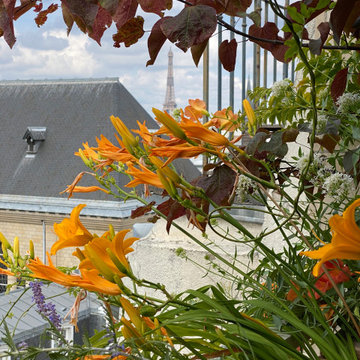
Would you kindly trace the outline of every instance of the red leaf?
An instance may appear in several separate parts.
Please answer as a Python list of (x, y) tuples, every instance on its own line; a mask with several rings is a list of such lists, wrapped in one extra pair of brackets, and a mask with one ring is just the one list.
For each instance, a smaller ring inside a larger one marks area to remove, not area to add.
[(95, 19), (92, 29), (93, 30), (89, 32), (89, 37), (93, 39), (100, 45), (101, 45), (100, 41), (106, 29), (110, 27), (112, 23), (112, 18), (109, 12), (101, 7), (99, 7), (98, 13)]
[[(93, 2), (80, 0), (62, 0), (63, 8), (63, 17), (64, 15), (64, 7), (65, 5), (68, 11), (66, 14), (67, 18), (69, 14), (78, 26), (80, 30), (86, 33), (92, 28), (98, 13), (99, 6)], [(70, 20), (65, 21), (67, 25)], [(72, 28), (68, 26), (68, 31)]]
[[(263, 27), (259, 27), (255, 24), (249, 27), (249, 35), (259, 38), (270, 40), (276, 40), (284, 42), (283, 38), (278, 36), (279, 29), (275, 23), (271, 22), (267, 22)], [(288, 46), (281, 44), (277, 44), (266, 42), (259, 40), (251, 40), (263, 48), (271, 52), (274, 57), (279, 61), (284, 62), (290, 62), (290, 58), (285, 60), (285, 54), (288, 49)]]
[(125, 47), (128, 47), (136, 43), (144, 34), (143, 25), (145, 20), (140, 16), (138, 16), (129, 20), (126, 24), (119, 28), (117, 33), (113, 35), (114, 47), (120, 47), (120, 43), (124, 43)]
[(324, 134), (321, 138), (319, 137), (315, 137), (315, 141), (314, 142), (319, 144), (325, 148), (325, 149), (331, 153), (333, 153), (334, 150), (340, 139), (340, 135)]
[(113, 21), (115, 22), (118, 29), (120, 28), (131, 19), (135, 17), (138, 6), (138, 2), (135, 0), (120, 0), (117, 8), (114, 15), (113, 16)]
[(219, 50), (219, 58), (225, 70), (229, 71), (230, 72), (234, 71), (235, 67), (236, 59), (237, 47), (237, 43), (235, 39), (233, 39), (229, 42), (228, 40), (224, 40), (220, 45)]
[(167, 216), (167, 224), (166, 229), (168, 233), (169, 233), (172, 222), (174, 220), (186, 214), (186, 210), (184, 207), (174, 200), (170, 198), (157, 206), (157, 210), (158, 210), (166, 216)]
[(56, 4), (51, 4), (46, 10), (40, 11), (35, 19), (35, 22), (37, 25), (39, 27), (45, 23), (47, 19), (47, 15), (54, 12), (58, 9), (58, 5)]
[(239, 14), (240, 13), (245, 12), (252, 3), (252, 0), (216, 0), (216, 3), (221, 4), (223, 7), (222, 13), (223, 12), (228, 15), (233, 16), (238, 16)]
[(299, 133), (299, 130), (294, 128), (290, 128), (285, 130), (284, 131), (282, 134), (282, 143), (290, 142), (294, 142), (296, 139)]
[(167, 0), (155, 0), (157, 1), (151, 0), (138, 0), (138, 2), (141, 7), (143, 11), (147, 12), (154, 13), (160, 16), (163, 16), (163, 11), (167, 9), (168, 5)]
[(166, 18), (162, 18), (155, 23), (151, 31), (151, 33), (148, 39), (148, 49), (150, 57), (150, 60), (147, 61), (146, 66), (151, 65), (153, 65), (156, 59), (159, 52), (166, 40), (166, 38), (161, 29), (161, 25), (163, 21)]
[(133, 219), (141, 216), (147, 213), (152, 210), (152, 206), (156, 204), (156, 203), (157, 202), (153, 201), (148, 204), (144, 206), (139, 207), (134, 210), (132, 210), (131, 214), (131, 218)]
[(309, 48), (312, 53), (316, 55), (320, 55), (323, 46), (325, 42), (326, 41), (330, 31), (330, 27), (328, 22), (323, 22), (317, 27), (320, 33), (320, 38), (315, 40), (311, 39), (309, 42)]
[(64, 2), (61, 3), (63, 19), (65, 23), (67, 26), (67, 34), (68, 36), (72, 28), (74, 21), (74, 19), (70, 11), (67, 6), (66, 6)]
[(198, 66), (200, 60), (202, 55), (205, 50), (208, 43), (208, 40), (207, 40), (202, 43), (197, 45), (193, 45), (191, 48), (191, 52), (193, 60), (196, 66)]
[(16, 39), (14, 34), (13, 21), (14, 10), (15, 6), (16, 0), (0, 0), (0, 38), (2, 35), (11, 49), (15, 43)]
[(343, 68), (345, 69), (340, 70), (335, 76), (333, 81), (331, 85), (331, 96), (334, 102), (336, 102), (339, 97), (343, 94), (346, 88), (348, 71), (348, 68)]
[(184, 8), (177, 16), (165, 18), (161, 26), (161, 28), (164, 34), (168, 39), (185, 52), (194, 45), (200, 44), (209, 39), (216, 29), (217, 25), (216, 11), (211, 7), (203, 5), (198, 5)]
[(234, 190), (235, 182), (236, 184), (237, 175), (231, 168), (226, 165), (222, 165), (215, 168), (211, 176), (206, 176), (204, 175), (198, 178), (195, 183), (192, 182), (193, 185), (200, 187), (204, 190), (207, 196), (213, 201), (220, 206), (225, 206), (230, 205)]
[(335, 41), (339, 44), (341, 35), (343, 31), (349, 17), (352, 11), (356, 9), (355, 6), (360, 6), (357, 4), (357, 0), (338, 0), (334, 8), (331, 13), (330, 18), (330, 26), (333, 32), (333, 36)]
[(114, 15), (119, 7), (120, 5), (119, 0), (99, 0), (99, 2), (100, 6), (112, 15)]
[[(42, 9), (43, 4), (41, 3), (37, 4), (36, 1), (38, 0), (25, 0), (27, 1), (22, 1), (20, 5), (14, 8), (13, 20), (17, 20), (17, 19), (28, 11), (33, 7), (35, 7), (34, 11), (37, 12), (41, 11)], [(38, 11), (35, 10), (38, 9)]]

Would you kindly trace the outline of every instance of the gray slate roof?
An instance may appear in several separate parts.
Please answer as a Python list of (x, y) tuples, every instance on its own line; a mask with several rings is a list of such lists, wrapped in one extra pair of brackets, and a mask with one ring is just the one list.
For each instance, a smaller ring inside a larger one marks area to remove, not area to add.
[[(95, 136), (104, 135), (116, 143), (114, 135), (115, 131), (109, 119), (110, 115), (119, 116), (130, 129), (137, 129), (137, 120), (146, 122), (147, 126), (154, 129), (158, 127), (156, 123), (136, 100), (116, 78), (104, 79), (29, 81), (6, 81), (0, 82), (0, 122), (1, 126), (0, 137), (0, 193), (5, 194), (52, 197), (67, 197), (59, 194), (75, 177), (80, 172), (87, 169), (79, 157), (73, 155), (81, 147), (82, 143), (88, 141), (90, 146), (96, 146)], [(23, 137), (29, 127), (46, 127), (46, 136), (38, 148), (36, 155), (25, 155), (28, 146)], [(179, 172), (195, 177), (198, 173), (194, 166), (188, 161), (182, 161), (178, 167)], [(101, 192), (86, 194), (75, 194), (74, 197), (81, 198), (109, 200), (109, 197)], [(90, 177), (84, 177), (80, 185), (97, 185), (96, 181)], [(118, 183), (122, 186), (128, 182), (128, 178), (120, 176)]]
[[(4, 293), (0, 294), (0, 320), (1, 322), (4, 318), (8, 311), (10, 316), (5, 317), (6, 323), (11, 333), (14, 331), (14, 335), (13, 339), (15, 343), (25, 341), (30, 338), (38, 336), (43, 333), (45, 329), (49, 327), (49, 323), (37, 312), (36, 307), (32, 298), (33, 292), (29, 287), (26, 292), (24, 288), (20, 288), (7, 294)], [(60, 316), (62, 320), (71, 308), (75, 300), (75, 297), (65, 292), (66, 289), (56, 284), (51, 284), (42, 286), (42, 292), (45, 297), (45, 303), (50, 302), (54, 304), (57, 312)], [(101, 304), (93, 293), (88, 292), (86, 298), (80, 303), (79, 316), (78, 321), (91, 315), (100, 314)], [(63, 323), (64, 326), (69, 322), (70, 316)], [(3, 345), (3, 340), (0, 340), (0, 345)], [(0, 326), (0, 330), (3, 331), (3, 326)]]

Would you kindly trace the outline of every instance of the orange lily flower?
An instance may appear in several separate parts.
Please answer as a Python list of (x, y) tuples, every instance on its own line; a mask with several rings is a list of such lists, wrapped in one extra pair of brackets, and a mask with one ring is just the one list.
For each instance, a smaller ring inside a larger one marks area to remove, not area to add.
[(109, 194), (109, 191), (98, 186), (77, 186), (69, 185), (66, 189), (61, 192), (61, 194), (64, 193), (69, 193), (68, 199), (69, 198), (71, 198), (74, 192), (75, 193), (88, 193), (98, 191), (102, 191), (107, 194)]
[(241, 125), (237, 123), (238, 116), (235, 114), (229, 109), (223, 109), (223, 110), (215, 112), (213, 118), (207, 123), (203, 125), (206, 126), (207, 124), (215, 126), (217, 128), (222, 129), (220, 130), (234, 131)]
[(126, 162), (131, 161), (135, 161), (136, 159), (133, 155), (128, 152), (126, 148), (120, 148), (112, 144), (110, 140), (108, 140), (105, 136), (101, 135), (100, 139), (97, 138), (98, 148), (97, 148), (101, 155), (102, 156), (113, 161), (117, 161), (125, 163)]
[(215, 146), (226, 146), (229, 144), (229, 140), (224, 136), (214, 131), (208, 129), (203, 125), (200, 122), (196, 123), (190, 121), (183, 118), (183, 122), (181, 123), (181, 127), (189, 138), (199, 140)]
[[(132, 244), (139, 238), (133, 237), (125, 239), (126, 234), (131, 230), (126, 229), (117, 233), (112, 240), (110, 240), (103, 236), (100, 238), (94, 238), (92, 241), (85, 245), (85, 249), (82, 253), (85, 257), (81, 262), (79, 266), (80, 271), (81, 269), (89, 270), (96, 269), (106, 277), (112, 278), (115, 274), (123, 278), (129, 270), (130, 272), (130, 266), (125, 255), (133, 251)], [(109, 251), (112, 255), (112, 258), (109, 253)]]
[(118, 286), (99, 276), (96, 270), (84, 271), (81, 276), (77, 275), (70, 275), (62, 272), (54, 266), (49, 255), (48, 258), (49, 265), (46, 265), (38, 258), (31, 260), (27, 266), (32, 272), (31, 277), (52, 281), (66, 287), (80, 287), (87, 290), (109, 295), (118, 295), (122, 293)]
[(78, 246), (82, 246), (86, 244), (93, 239), (93, 235), (85, 228), (79, 219), (80, 211), (87, 205), (81, 204), (73, 209), (69, 218), (64, 219), (60, 224), (54, 223), (54, 230), (56, 234), (60, 239), (54, 243), (51, 249), (51, 254), (55, 255), (57, 251), (63, 248), (67, 247)]
[(135, 133), (139, 134), (140, 136), (146, 144), (152, 145), (153, 141), (153, 136), (150, 132), (146, 125), (145, 124), (145, 120), (144, 123), (140, 123), (138, 120), (137, 122), (139, 129), (140, 130), (131, 130)]
[(186, 116), (187, 116), (194, 121), (196, 121), (204, 115), (209, 117), (209, 113), (206, 109), (206, 105), (204, 101), (199, 99), (193, 100), (189, 99), (189, 106), (186, 106), (184, 111)]
[(173, 146), (169, 146), (159, 147), (151, 149), (151, 155), (163, 157), (168, 157), (167, 161), (162, 165), (165, 166), (171, 162), (175, 159), (180, 158), (190, 158), (195, 157), (209, 150), (205, 148), (200, 146), (192, 146), (188, 144), (182, 144), (184, 145)]
[(355, 221), (355, 211), (358, 206), (360, 206), (360, 199), (356, 199), (351, 205), (347, 207), (342, 216), (336, 214), (329, 219), (329, 223), (332, 233), (332, 238), (331, 243), (325, 245), (317, 250), (301, 252), (300, 255), (304, 255), (314, 259), (319, 259), (320, 261), (313, 267), (313, 276), (319, 276), (321, 271), (321, 266), (327, 261), (335, 259), (339, 259), (360, 260), (360, 229)]
[[(87, 142), (82, 144), (84, 148), (82, 151), (84, 155), (86, 158), (90, 158), (92, 161), (97, 162), (100, 160), (99, 154), (92, 148), (89, 146)], [(76, 157), (77, 156), (81, 156), (81, 153), (79, 148), (79, 152), (75, 152)]]
[(130, 181), (129, 183), (124, 186), (129, 187), (135, 187), (140, 184), (151, 185), (163, 189), (164, 187), (160, 179), (157, 174), (154, 173), (139, 163), (140, 169), (135, 168), (131, 163), (128, 163), (128, 170), (126, 170), (126, 173), (134, 177), (134, 180)]

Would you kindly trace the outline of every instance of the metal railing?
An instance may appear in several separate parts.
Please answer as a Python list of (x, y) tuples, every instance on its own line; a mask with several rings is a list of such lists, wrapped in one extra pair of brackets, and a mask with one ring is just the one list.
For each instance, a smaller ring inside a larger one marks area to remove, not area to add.
[[(269, 87), (276, 81), (287, 78), (294, 82), (295, 74), (295, 63), (291, 62), (286, 64), (276, 60), (269, 51), (263, 49), (258, 45), (250, 41), (243, 36), (234, 35), (234, 33), (229, 31), (219, 24), (217, 35), (217, 47), (219, 47), (226, 35), (230, 41), (234, 36), (238, 43), (237, 59), (235, 71), (229, 73), (224, 70), (219, 59), (217, 65), (217, 85), (209, 84), (209, 49), (205, 50), (203, 61), (203, 98), (208, 107), (219, 109), (230, 106), (235, 110), (242, 109), (242, 102), (247, 96), (247, 91), (259, 86)], [(274, 22), (280, 30), (283, 25), (283, 21), (274, 14), (267, 0), (254, 0), (252, 7), (246, 12), (250, 13), (255, 11), (260, 14), (262, 27), (267, 21)], [(233, 17), (224, 16), (223, 20), (227, 22), (231, 25), (239, 28), (239, 22), (241, 22), (241, 31), (245, 33), (254, 22), (245, 16), (236, 18), (237, 24)], [(289, 0), (283, 0), (282, 5), (283, 8), (288, 5)], [(211, 97), (208, 89), (211, 88)], [(217, 103), (215, 105), (215, 99), (217, 99)], [(228, 100), (224, 99), (228, 96)]]

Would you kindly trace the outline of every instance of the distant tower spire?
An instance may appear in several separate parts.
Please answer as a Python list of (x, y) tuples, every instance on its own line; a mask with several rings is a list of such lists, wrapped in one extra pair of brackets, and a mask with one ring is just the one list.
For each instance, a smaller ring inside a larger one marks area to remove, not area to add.
[(165, 100), (163, 107), (163, 111), (170, 113), (177, 107), (175, 100), (174, 82), (173, 69), (173, 54), (170, 48), (168, 55), (168, 65), (167, 84)]

